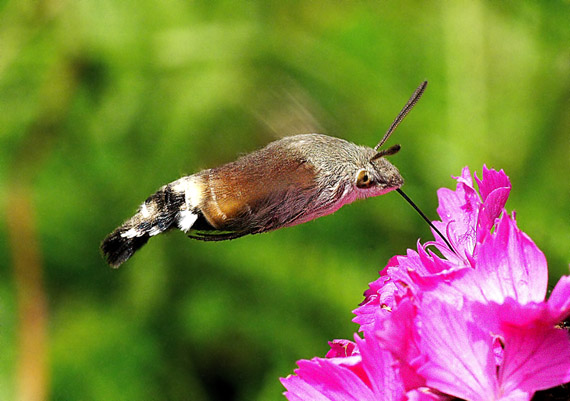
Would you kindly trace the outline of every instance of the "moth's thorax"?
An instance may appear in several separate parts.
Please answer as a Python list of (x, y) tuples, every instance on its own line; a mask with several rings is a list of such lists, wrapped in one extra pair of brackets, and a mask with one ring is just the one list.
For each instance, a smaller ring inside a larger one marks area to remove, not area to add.
[[(342, 139), (319, 134), (307, 134), (285, 138), (289, 147), (299, 152), (315, 167), (317, 186), (320, 190), (316, 206), (294, 224), (311, 220), (334, 212), (344, 205), (352, 202), (357, 199), (381, 195), (398, 188), (403, 184), (403, 180), (397, 168), (384, 158), (381, 158), (371, 161), (377, 152), (369, 147), (357, 145)], [(356, 176), (363, 168), (370, 173), (374, 184), (364, 189), (356, 187)]]
[(368, 188), (358, 190), (356, 197), (362, 197), (377, 196), (399, 187), (403, 184), (403, 180), (397, 168), (383, 157), (370, 161), (378, 152), (369, 147), (357, 145), (342, 139), (319, 134), (307, 134), (288, 138), (291, 148), (296, 149), (310, 162), (314, 165), (317, 173), (317, 179), (321, 188), (335, 186), (349, 182), (356, 185), (356, 177), (359, 171), (364, 170), (369, 173), (373, 184)]

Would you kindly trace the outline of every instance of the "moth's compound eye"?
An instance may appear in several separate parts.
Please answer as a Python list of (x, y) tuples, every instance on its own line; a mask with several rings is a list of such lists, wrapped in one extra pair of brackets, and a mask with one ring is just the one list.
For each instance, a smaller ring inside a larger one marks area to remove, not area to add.
[(357, 173), (356, 182), (356, 186), (359, 188), (367, 188), (371, 186), (372, 182), (371, 177), (368, 171), (366, 170), (361, 170)]

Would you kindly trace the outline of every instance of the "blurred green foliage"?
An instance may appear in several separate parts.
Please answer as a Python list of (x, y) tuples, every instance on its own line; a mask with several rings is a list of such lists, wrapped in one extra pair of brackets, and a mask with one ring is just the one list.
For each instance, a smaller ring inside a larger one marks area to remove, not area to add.
[[(47, 297), (48, 399), (62, 400), (279, 400), (283, 389), (277, 379), (292, 372), (295, 360), (324, 354), (331, 338), (353, 338), (352, 310), (389, 258), (430, 238), (429, 229), (395, 193), (353, 204), (326, 218), (267, 234), (221, 243), (190, 241), (179, 232), (155, 238), (119, 271), (106, 267), (97, 248), (102, 238), (136, 210), (137, 205), (160, 186), (183, 175), (226, 162), (282, 136), (313, 130), (374, 146), (417, 85), (426, 78), (430, 83), (423, 98), (389, 142), (402, 144), (403, 150), (391, 158), (406, 179), (405, 191), (434, 219), (437, 205), (436, 189), (455, 186), (450, 176), (459, 174), (465, 164), (480, 173), (483, 164), (506, 171), (514, 185), (507, 208), (516, 210), (519, 224), (547, 255), (553, 281), (567, 272), (570, 255), (570, 179), (570, 4), (566, 1), (383, 2), (114, 0), (0, 1), (0, 203), (6, 214), (11, 210), (6, 201), (16, 185), (30, 189), (43, 275), (42, 287)], [(0, 234), (1, 283), (0, 294), (0, 400), (16, 399), (20, 337), (16, 281), (8, 225), (3, 225)]]

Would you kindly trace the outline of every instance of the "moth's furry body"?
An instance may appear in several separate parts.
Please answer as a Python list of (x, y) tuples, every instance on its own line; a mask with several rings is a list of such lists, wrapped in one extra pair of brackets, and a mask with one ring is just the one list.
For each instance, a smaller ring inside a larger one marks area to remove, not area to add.
[[(129, 258), (152, 237), (177, 226), (191, 237), (203, 240), (225, 240), (299, 224), (333, 212), (358, 198), (380, 195), (400, 187), (404, 182), (397, 169), (383, 157), (371, 160), (378, 152), (371, 148), (356, 145), (341, 139), (319, 134), (303, 134), (284, 138), (271, 143), (264, 148), (245, 155), (233, 162), (184, 177), (162, 187), (142, 204), (136, 214), (103, 240), (102, 249), (110, 265), (118, 266)], [(358, 185), (358, 173), (365, 170), (369, 181), (364, 185)]]
[(153, 236), (177, 227), (192, 237), (203, 240), (225, 240), (299, 224), (334, 212), (342, 206), (359, 198), (381, 195), (397, 189), (400, 193), (403, 180), (398, 170), (384, 158), (397, 152), (400, 148), (398, 144), (384, 150), (378, 150), (420, 98), (427, 85), (425, 80), (417, 89), (400, 112), (380, 142), (373, 148), (359, 146), (341, 139), (319, 134), (308, 134), (286, 137), (269, 144), (264, 148), (243, 156), (231, 163), (184, 177), (162, 187), (142, 204), (137, 213), (114, 231), (103, 241), (101, 248), (109, 264), (116, 268), (128, 259)]

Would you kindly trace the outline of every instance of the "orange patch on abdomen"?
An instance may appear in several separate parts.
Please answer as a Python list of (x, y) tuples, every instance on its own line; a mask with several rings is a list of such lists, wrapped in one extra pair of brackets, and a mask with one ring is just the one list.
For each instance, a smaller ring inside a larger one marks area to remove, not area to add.
[(256, 214), (266, 209), (274, 199), (287, 192), (300, 188), (309, 188), (315, 185), (315, 172), (313, 166), (299, 157), (283, 157), (283, 149), (265, 148), (245, 156), (236, 161), (213, 169), (203, 171), (201, 175), (206, 185), (201, 211), (211, 225), (220, 230), (239, 230), (246, 229), (248, 222), (252, 220)]

